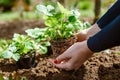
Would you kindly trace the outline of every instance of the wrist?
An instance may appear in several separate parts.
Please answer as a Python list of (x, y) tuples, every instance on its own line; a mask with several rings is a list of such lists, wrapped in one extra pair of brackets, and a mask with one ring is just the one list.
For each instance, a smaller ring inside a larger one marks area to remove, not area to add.
[(85, 47), (83, 48), (85, 48), (87, 53), (91, 54), (95, 53), (90, 49), (89, 48), (87, 42), (89, 40), (87, 40), (83, 43), (85, 43)]
[(86, 30), (84, 30), (80, 31), (80, 32), (76, 34), (77, 40), (79, 42), (86, 40), (88, 38)]
[(91, 54), (95, 53), (90, 49), (89, 48), (87, 42), (89, 40), (86, 40), (82, 42), (77, 42), (79, 47), (78, 49), (82, 47), (82, 51), (85, 53)]
[(87, 39), (92, 36), (94, 35), (101, 30), (97, 24), (96, 22), (95, 24), (90, 27), (91, 28), (86, 29), (86, 31)]
[(89, 49), (87, 44), (87, 40), (86, 40), (82, 42), (78, 42), (78, 49), (76, 51), (78, 50), (79, 51), (79, 55), (78, 58), (82, 57), (81, 58), (81, 62), (83, 63), (84, 62), (93, 55), (94, 52), (93, 52)]

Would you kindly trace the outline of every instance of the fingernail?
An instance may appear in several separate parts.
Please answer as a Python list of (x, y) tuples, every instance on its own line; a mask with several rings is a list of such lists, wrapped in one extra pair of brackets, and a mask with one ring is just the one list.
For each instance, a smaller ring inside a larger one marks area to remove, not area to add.
[(54, 59), (54, 63), (57, 64), (58, 62), (58, 60), (56, 59)]

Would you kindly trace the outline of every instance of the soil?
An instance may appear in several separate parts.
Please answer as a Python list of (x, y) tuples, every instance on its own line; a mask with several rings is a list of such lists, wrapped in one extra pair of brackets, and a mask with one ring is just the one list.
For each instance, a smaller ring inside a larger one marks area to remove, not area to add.
[[(76, 71), (66, 71), (56, 68), (55, 66), (50, 63), (49, 63), (47, 59), (50, 58), (50, 55), (45, 55), (43, 56), (39, 54), (37, 54), (35, 60), (36, 66), (28, 69), (19, 69), (18, 65), (14, 61), (10, 60), (6, 60), (0, 59), (0, 74), (7, 76), (11, 75), (13, 76), (17, 75), (18, 78), (19, 76), (19, 80), (22, 77), (26, 77), (27, 79), (28, 80), (120, 80), (120, 55), (118, 54), (116, 54), (120, 52), (120, 47), (118, 46), (101, 52), (100, 53), (96, 53), (89, 59)], [(0, 37), (3, 38), (7, 39), (11, 38), (13, 33), (17, 32), (18, 33), (23, 33), (24, 35), (24, 30), (28, 28), (32, 28), (37, 26), (38, 27), (44, 27), (44, 24), (40, 23), (42, 22), (38, 20), (33, 20), (31, 21), (17, 21), (5, 23), (0, 23)], [(14, 27), (13, 25), (14, 23)]]
[(25, 20), (23, 21), (19, 20), (21, 21), (16, 20), (16, 21), (3, 22), (5, 21), (1, 22), (0, 20), (0, 38), (8, 39), (12, 38), (14, 33), (16, 33), (25, 34), (25, 30), (31, 28), (41, 27), (45, 27), (46, 26), (42, 23), (45, 21), (35, 20)]
[(75, 36), (73, 36), (67, 39), (63, 39), (59, 40), (61, 39), (53, 40), (50, 41), (52, 50), (54, 55), (54, 57), (55, 57), (61, 54), (66, 50), (77, 41), (77, 37)]

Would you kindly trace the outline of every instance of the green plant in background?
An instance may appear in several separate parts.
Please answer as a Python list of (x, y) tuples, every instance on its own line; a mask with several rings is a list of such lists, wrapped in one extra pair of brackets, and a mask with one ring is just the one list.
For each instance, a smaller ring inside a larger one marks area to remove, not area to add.
[(12, 10), (12, 6), (14, 5), (14, 1), (16, 0), (0, 0), (0, 6), (1, 10), (0, 11), (4, 12)]
[(91, 9), (90, 8), (91, 6), (91, 2), (89, 1), (82, 1), (84, 2), (80, 3), (79, 4), (80, 9), (85, 10)]
[(15, 60), (16, 61), (18, 61), (22, 55), (24, 55), (28, 54), (32, 51), (36, 51), (43, 54), (47, 53), (47, 46), (51, 45), (49, 44), (50, 43), (45, 40), (46, 38), (47, 37), (43, 35), (43, 34), (45, 30), (44, 29), (40, 29), (36, 28), (32, 30), (33, 29), (30, 29), (25, 31), (29, 34), (25, 35), (23, 35), (17, 34), (15, 33), (13, 37), (13, 38), (9, 44), (8, 43), (6, 40), (1, 40), (0, 43), (1, 44), (3, 45), (0, 47), (0, 57), (3, 58), (9, 58), (7, 59), (11, 58)]
[(32, 38), (35, 44), (34, 43), (34, 47), (36, 50), (40, 48), (41, 49), (40, 52), (44, 54), (45, 53), (47, 53), (47, 47), (45, 46), (50, 46), (50, 44), (47, 39), (47, 35), (45, 35), (46, 28), (36, 28), (32, 29), (29, 29), (24, 32), (28, 33), (26, 34)]
[(0, 5), (12, 5), (12, 2), (16, 0), (0, 0)]
[(38, 13), (43, 16), (43, 18), (45, 21), (45, 25), (47, 26), (46, 33), (49, 37), (51, 40), (64, 39), (66, 39), (72, 36), (80, 30), (84, 29), (83, 28), (83, 24), (79, 19), (80, 14), (77, 9), (71, 10), (66, 9), (59, 3), (58, 2), (56, 6), (48, 5), (37, 5), (36, 10), (37, 8)]

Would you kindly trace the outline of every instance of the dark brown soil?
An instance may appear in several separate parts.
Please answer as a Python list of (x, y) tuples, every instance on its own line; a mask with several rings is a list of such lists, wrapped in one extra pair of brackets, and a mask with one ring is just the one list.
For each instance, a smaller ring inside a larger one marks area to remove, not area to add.
[[(35, 67), (33, 69), (32, 67), (28, 69), (19, 69), (15, 62), (14, 62), (10, 60), (3, 61), (5, 60), (0, 59), (0, 74), (2, 74), (6, 76), (9, 76), (10, 74), (14, 75), (18, 75), (19, 79), (21, 77), (26, 77), (27, 79), (28, 80), (120, 80), (120, 55), (118, 54), (114, 54), (120, 52), (120, 48), (119, 46), (106, 50), (108, 51), (103, 51), (99, 53), (96, 53), (80, 67), (80, 69), (76, 71), (66, 71), (58, 69), (53, 65), (46, 60), (51, 56), (46, 56), (44, 57), (40, 55), (36, 55), (37, 57), (35, 61), (37, 63)], [(24, 33), (24, 30), (28, 28), (34, 27), (41, 27), (41, 23), (40, 22), (35, 20), (36, 21), (23, 21), (25, 22), (19, 21), (14, 23), (15, 22), (8, 22), (11, 24), (5, 23), (1, 25), (0, 23), (0, 37), (3, 38), (11, 38), (12, 34), (16, 32), (19, 33)], [(14, 28), (12, 24), (14, 24), (16, 23), (16, 26), (14, 25)], [(25, 25), (23, 27), (21, 24), (21, 23)], [(27, 23), (27, 28), (26, 26)], [(36, 26), (35, 25), (36, 23)]]
[[(6, 76), (10, 75), (11, 72), (12, 75), (16, 74), (20, 76), (18, 77), (27, 77), (27, 80), (120, 80), (120, 55), (112, 53), (113, 54), (99, 53), (95, 53), (94, 55), (81, 66), (79, 70), (75, 71), (66, 71), (55, 68), (55, 66), (48, 62), (47, 59), (48, 57), (43, 58), (39, 56), (38, 60), (36, 59), (37, 64), (36, 67), (28, 69), (16, 69), (15, 63), (14, 65), (7, 64), (3, 64), (5, 65), (3, 66), (1, 64), (0, 68), (1, 66), (0, 72), (1, 74), (5, 74)], [(5, 66), (6, 65), (6, 68)]]
[(16, 33), (25, 34), (25, 30), (30, 28), (41, 27), (45, 27), (45, 24), (44, 26), (43, 21), (37, 20), (25, 20), (23, 21), (16, 21), (4, 22), (0, 22), (0, 38), (4, 38), (7, 39), (12, 38), (14, 33)]
[(51, 47), (54, 54), (54, 57), (60, 55), (61, 54), (66, 50), (77, 41), (77, 40), (76, 36), (73, 36), (67, 39), (65, 39), (59, 40), (61, 39), (56, 40), (52, 40), (51, 43)]

